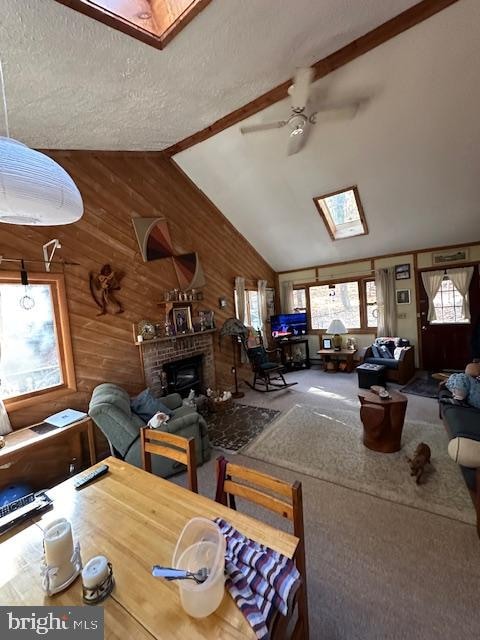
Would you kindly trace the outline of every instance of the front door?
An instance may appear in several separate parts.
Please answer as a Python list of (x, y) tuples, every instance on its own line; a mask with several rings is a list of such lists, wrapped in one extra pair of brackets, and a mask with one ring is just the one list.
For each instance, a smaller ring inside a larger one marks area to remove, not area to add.
[(474, 264), (474, 270), (469, 291), (471, 319), (471, 323), (454, 322), (459, 315), (459, 294), (454, 291), (453, 284), (448, 278), (443, 281), (442, 290), (436, 299), (443, 308), (443, 312), (439, 309), (438, 317), (443, 317), (443, 322), (431, 322), (427, 321), (428, 309), (428, 299), (419, 272), (417, 284), (420, 296), (422, 368), (431, 371), (440, 371), (444, 369), (454, 369), (463, 370), (472, 357), (471, 352), (471, 343), (472, 327), (480, 316), (480, 288), (478, 266)]

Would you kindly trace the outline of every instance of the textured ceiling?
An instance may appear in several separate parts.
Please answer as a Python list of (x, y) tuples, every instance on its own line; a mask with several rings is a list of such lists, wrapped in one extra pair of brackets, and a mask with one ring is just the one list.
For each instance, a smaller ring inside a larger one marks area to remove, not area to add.
[(51, 0), (0, 0), (0, 47), (6, 75), (11, 135), (34, 147), (44, 148), (146, 150), (164, 148), (201, 129), (291, 77), (296, 66), (309, 65), (412, 6), (417, 0), (249, 0), (213, 0), (163, 51), (159, 51), (76, 12)]
[[(287, 130), (279, 129), (241, 136), (238, 124), (175, 156), (175, 160), (192, 179), (277, 271), (428, 247), (480, 240), (479, 168), (480, 164), (480, 83), (478, 77), (478, 62), (480, 55), (480, 1), (462, 0), (317, 82), (314, 89), (331, 102), (340, 102), (355, 96), (369, 96), (370, 100), (351, 121), (317, 122), (305, 148), (297, 155), (286, 157)], [(352, 185), (358, 185), (370, 232), (365, 236), (333, 242), (329, 237), (311, 198)], [(282, 119), (289, 113), (289, 102), (282, 101), (242, 122), (250, 124)]]

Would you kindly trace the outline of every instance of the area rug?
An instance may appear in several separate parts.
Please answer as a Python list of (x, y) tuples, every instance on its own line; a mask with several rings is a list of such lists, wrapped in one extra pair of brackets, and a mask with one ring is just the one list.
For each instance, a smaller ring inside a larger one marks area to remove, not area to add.
[(272, 422), (280, 413), (280, 411), (269, 409), (234, 403), (233, 407), (222, 413), (209, 414), (206, 419), (208, 427), (208, 433), (212, 446), (216, 449), (229, 453), (237, 453), (254, 438), (260, 434), (266, 426)]
[[(431, 424), (423, 422), (406, 422), (404, 427), (401, 452), (386, 454), (374, 452), (363, 446), (362, 439), (363, 429), (357, 412), (341, 410), (333, 411), (302, 405), (296, 405), (283, 414), (242, 452), (244, 455), (384, 499), (471, 524), (475, 524), (475, 515), (472, 503), (458, 466), (448, 457), (447, 450), (448, 438), (441, 424)], [(412, 476), (405, 456), (411, 456), (419, 441), (427, 442), (432, 452), (432, 463), (421, 484), (417, 486)]]
[(435, 380), (429, 376), (428, 378), (421, 378), (419, 377), (415, 378), (401, 389), (401, 392), (408, 394), (412, 394), (432, 398), (438, 398), (438, 391), (439, 381)]

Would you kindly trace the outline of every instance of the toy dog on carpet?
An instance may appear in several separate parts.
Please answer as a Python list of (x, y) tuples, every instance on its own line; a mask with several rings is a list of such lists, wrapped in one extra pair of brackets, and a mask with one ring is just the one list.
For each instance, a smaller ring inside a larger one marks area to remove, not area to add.
[(430, 463), (431, 457), (431, 451), (429, 446), (422, 442), (417, 446), (413, 458), (407, 458), (411, 471), (410, 476), (416, 476), (416, 483), (419, 484), (425, 470), (426, 465)]

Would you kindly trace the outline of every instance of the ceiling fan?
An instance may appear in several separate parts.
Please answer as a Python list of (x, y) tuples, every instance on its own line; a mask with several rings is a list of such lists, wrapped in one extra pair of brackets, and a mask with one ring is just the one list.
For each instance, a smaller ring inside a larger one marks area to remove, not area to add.
[(312, 125), (316, 124), (318, 114), (324, 114), (341, 118), (350, 118), (355, 115), (360, 105), (360, 101), (351, 103), (345, 106), (324, 108), (308, 113), (308, 104), (311, 92), (311, 84), (315, 70), (310, 67), (298, 68), (291, 86), (287, 89), (291, 99), (291, 113), (288, 119), (269, 123), (243, 126), (240, 130), (242, 134), (251, 133), (288, 126), (290, 131), (287, 149), (287, 155), (292, 155), (298, 153), (306, 143)]

